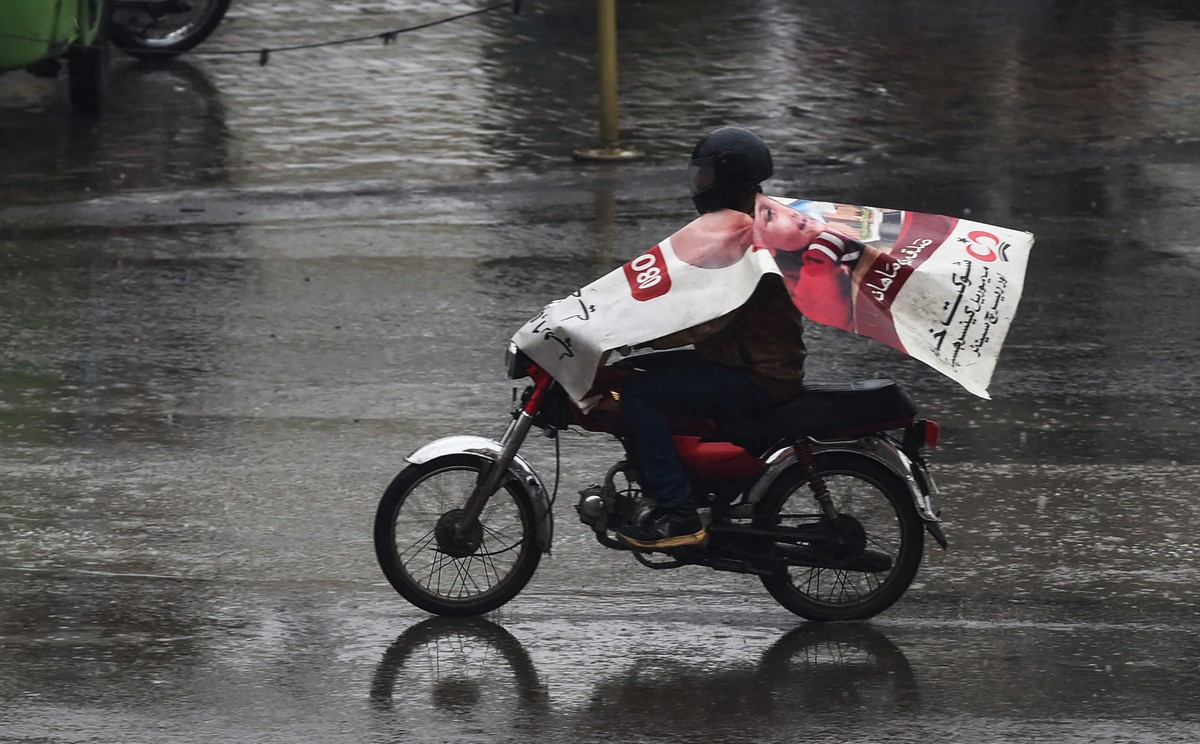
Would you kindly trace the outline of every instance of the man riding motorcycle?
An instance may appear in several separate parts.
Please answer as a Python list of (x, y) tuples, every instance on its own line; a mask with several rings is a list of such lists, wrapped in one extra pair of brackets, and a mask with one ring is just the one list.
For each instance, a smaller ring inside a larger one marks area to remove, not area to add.
[[(499, 441), (471, 435), (444, 436), (414, 450), (379, 502), (373, 531), (377, 557), (392, 587), (418, 607), (443, 615), (481, 615), (505, 604), (523, 590), (552, 541), (552, 495), (519, 451), (534, 427), (552, 436), (572, 428), (615, 435), (625, 450), (600, 482), (581, 490), (576, 512), (605, 548), (630, 550), (637, 561), (655, 570), (693, 566), (756, 575), (778, 603), (810, 621), (856, 620), (874, 616), (898, 600), (913, 582), (923, 556), (925, 531), (946, 547), (933, 499), (937, 493), (923, 453), (937, 443), (938, 428), (891, 379), (805, 382), (801, 317), (869, 335), (944, 372), (984, 396), (994, 356), (976, 370), (936, 355), (939, 339), (912, 335), (913, 319), (945, 321), (946, 300), (975, 303), (957, 329), (959, 343), (980, 356), (988, 342), (997, 349), (1017, 301), (1031, 234), (945, 216), (904, 212), (899, 233), (883, 241), (866, 220), (881, 209), (840, 205), (865, 218), (842, 230), (821, 218), (830, 211), (802, 212), (808, 201), (765, 196), (758, 185), (772, 174), (771, 153), (758, 137), (738, 127), (722, 127), (700, 141), (692, 156), (693, 198), (700, 216), (648, 250), (536, 313), (513, 335), (504, 361), (510, 380), (529, 380)], [(629, 356), (630, 348), (673, 348), (690, 344), (694, 351)]]
[[(619, 404), (633, 431), (632, 448), (646, 491), (656, 504), (635, 524), (621, 529), (617, 536), (629, 545), (646, 549), (663, 549), (703, 543), (706, 537), (687, 478), (674, 451), (669, 416), (694, 416), (719, 420), (752, 415), (772, 408), (801, 392), (806, 354), (801, 317), (782, 281), (770, 276), (762, 281), (748, 302), (729, 314), (691, 330), (651, 343), (657, 349), (694, 343), (695, 362), (640, 373), (625, 383)], [(691, 224), (699, 235), (729, 234), (731, 221), (744, 223), (746, 232), (752, 228), (756, 197), (763, 191), (760, 184), (774, 173), (770, 150), (757, 135), (741, 127), (727, 126), (716, 129), (700, 140), (691, 154), (692, 198), (700, 217)], [(705, 229), (708, 222), (721, 225), (714, 230)]]

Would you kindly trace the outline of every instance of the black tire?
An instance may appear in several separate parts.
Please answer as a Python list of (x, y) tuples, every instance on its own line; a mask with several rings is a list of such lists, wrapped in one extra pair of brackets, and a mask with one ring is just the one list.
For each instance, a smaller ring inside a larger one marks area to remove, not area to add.
[(80, 114), (98, 114), (103, 108), (109, 59), (109, 11), (107, 3), (97, 3), (88, 7), (93, 16), (84, 19), (86, 24), (85, 35), (94, 35), (91, 44), (81, 41), (73, 45), (67, 53), (68, 82), (69, 98), (73, 109)]
[(491, 462), (473, 455), (448, 455), (404, 469), (390, 484), (379, 503), (374, 522), (374, 541), (377, 558), (387, 579), (400, 594), (417, 607), (439, 615), (457, 616), (478, 615), (493, 611), (515, 597), (531, 579), (543, 553), (536, 539), (536, 514), (530, 495), (516, 479), (508, 478), (486, 504), (473, 545), (452, 544), (437, 535), (439, 523), (451, 518), (466, 502), (477, 480)]
[(156, 18), (143, 10), (138, 10), (137, 3), (117, 3), (114, 11), (112, 31), (113, 42), (130, 56), (149, 61), (170, 59), (193, 48), (206, 39), (218, 26), (228, 10), (231, 0), (200, 0), (198, 9), (186, 14), (171, 14), (163, 18)]
[[(900, 599), (915, 578), (924, 550), (924, 526), (905, 483), (893, 471), (868, 458), (838, 452), (816, 456), (816, 466), (828, 485), (837, 511), (860, 522), (866, 533), (866, 547), (876, 556), (875, 569), (863, 564), (845, 568), (791, 566), (784, 572), (761, 577), (763, 585), (780, 604), (797, 615), (813, 621), (848, 621), (874, 617)], [(758, 526), (810, 525), (820, 520), (820, 509), (799, 465), (782, 474), (760, 503), (755, 520)], [(880, 553), (890, 557), (890, 566), (880, 566)]]

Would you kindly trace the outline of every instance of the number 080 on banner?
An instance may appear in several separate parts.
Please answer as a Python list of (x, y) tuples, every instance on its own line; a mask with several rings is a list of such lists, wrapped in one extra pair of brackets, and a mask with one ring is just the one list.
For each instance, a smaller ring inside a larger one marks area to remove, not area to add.
[(623, 267), (633, 298), (638, 301), (647, 301), (665, 295), (671, 287), (671, 281), (660, 246), (656, 246), (626, 263)]

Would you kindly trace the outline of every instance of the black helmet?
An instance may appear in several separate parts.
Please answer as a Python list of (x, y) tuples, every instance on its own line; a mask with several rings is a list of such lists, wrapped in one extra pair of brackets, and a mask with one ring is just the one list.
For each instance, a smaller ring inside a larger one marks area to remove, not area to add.
[(744, 196), (773, 174), (772, 158), (768, 147), (758, 136), (746, 129), (734, 126), (725, 126), (710, 132), (694, 148), (689, 165), (691, 176), (693, 201), (699, 213), (704, 214), (724, 207), (735, 207)]

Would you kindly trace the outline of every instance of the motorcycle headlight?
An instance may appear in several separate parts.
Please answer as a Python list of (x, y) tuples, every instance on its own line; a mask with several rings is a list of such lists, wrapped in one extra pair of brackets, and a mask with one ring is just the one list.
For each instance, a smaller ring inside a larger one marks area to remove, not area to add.
[(510, 341), (506, 349), (505, 362), (507, 376), (511, 379), (519, 379), (527, 376), (528, 366), (530, 362), (529, 358), (519, 349), (515, 343)]

